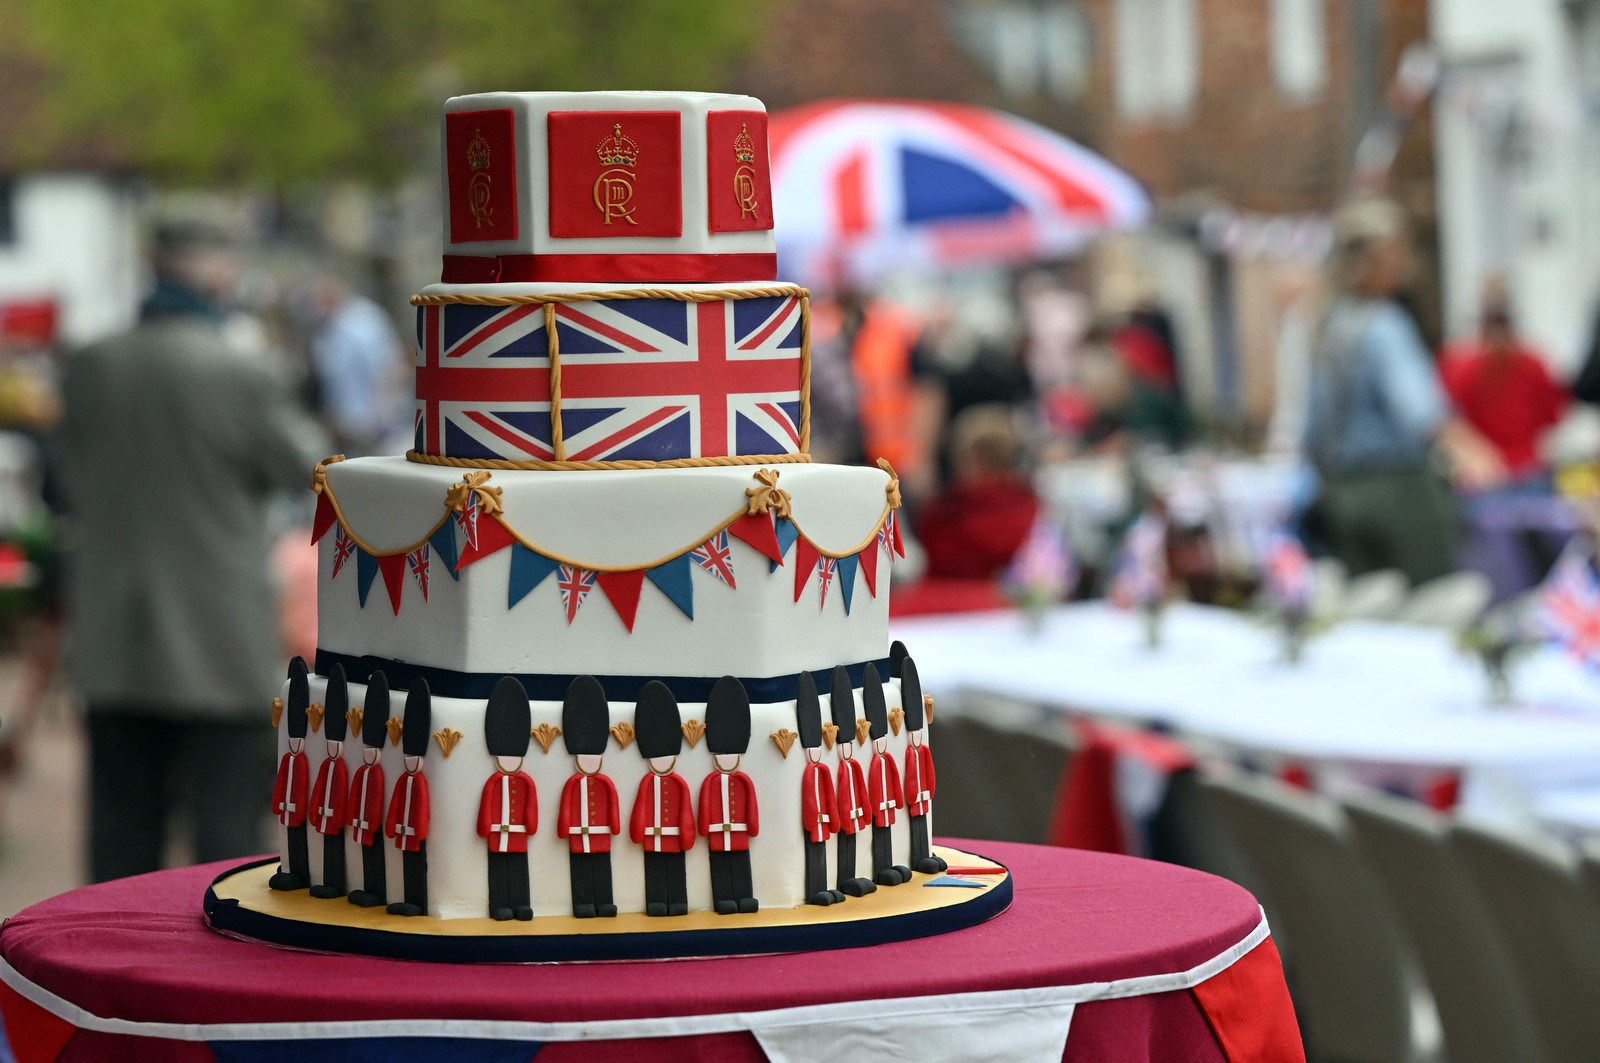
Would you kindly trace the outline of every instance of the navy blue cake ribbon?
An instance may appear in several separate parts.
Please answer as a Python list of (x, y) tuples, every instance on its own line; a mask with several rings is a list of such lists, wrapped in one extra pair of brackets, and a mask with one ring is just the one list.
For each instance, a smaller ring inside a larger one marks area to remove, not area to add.
[[(404, 690), (417, 678), (425, 679), (433, 695), (469, 699), (486, 699), (496, 683), (505, 675), (510, 674), (521, 683), (532, 701), (562, 701), (575, 674), (546, 674), (465, 672), (426, 666), (372, 656), (354, 656), (318, 648), (315, 657), (315, 673), (325, 677), (336, 663), (343, 666), (348, 681), (365, 684), (373, 670), (383, 670), (392, 689)], [(596, 675), (610, 701), (625, 702), (636, 701), (645, 684), (655, 679), (665, 684), (679, 703), (705, 703), (718, 677), (654, 676), (618, 676)], [(798, 673), (769, 677), (738, 677), (754, 704), (790, 701), (797, 697)], [(889, 657), (845, 665), (853, 687), (861, 687), (866, 665), (874, 665), (881, 680), (887, 680), (891, 674)], [(811, 672), (818, 694), (825, 696), (832, 691), (832, 668)]]

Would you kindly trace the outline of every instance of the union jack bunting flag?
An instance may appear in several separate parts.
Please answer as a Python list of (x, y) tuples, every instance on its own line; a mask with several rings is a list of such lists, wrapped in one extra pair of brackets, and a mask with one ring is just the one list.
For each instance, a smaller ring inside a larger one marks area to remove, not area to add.
[(469, 490), (460, 509), (455, 512), (454, 517), (456, 524), (461, 530), (471, 550), (476, 550), (478, 545), (477, 525), (479, 515), (477, 497), (477, 492)]
[(1138, 518), (1125, 535), (1112, 571), (1109, 597), (1113, 604), (1124, 609), (1155, 604), (1166, 594), (1167, 572), (1165, 554), (1165, 523), (1158, 518), (1147, 514)]
[(593, 571), (561, 564), (558, 571), (558, 584), (567, 622), (572, 623), (579, 609), (595, 585), (597, 574)]
[(599, 460), (669, 460), (700, 456), (785, 454), (799, 452), (802, 305), (796, 296), (694, 303), (663, 299), (614, 300), (559, 304), (555, 313), (561, 372), (562, 454), (552, 443), (548, 344), (543, 307), (428, 306), (419, 311), (416, 387), (415, 448), (426, 453), (468, 458)]
[(728, 533), (724, 530), (690, 552), (690, 557), (696, 565), (708, 572), (728, 587), (736, 589), (736, 584)]
[(1267, 584), (1272, 599), (1282, 607), (1303, 608), (1310, 602), (1313, 582), (1311, 562), (1304, 547), (1296, 537), (1286, 530), (1280, 529), (1269, 534), (1265, 557)]
[(407, 562), (409, 570), (420, 588), (424, 601), (428, 600), (429, 584), (429, 572), (430, 550), (429, 544), (425, 543), (407, 554)]
[(1564, 648), (1588, 668), (1600, 671), (1600, 583), (1588, 558), (1578, 551), (1569, 550), (1559, 560), (1539, 592), (1536, 620), (1539, 631), (1549, 640)]
[(897, 511), (891, 509), (880, 526), (877, 533), (877, 542), (884, 552), (888, 554), (891, 562), (894, 560), (895, 554), (894, 542), (897, 532)]
[(357, 548), (354, 541), (340, 525), (336, 530), (335, 543), (335, 551), (330, 579), (336, 579), (344, 566), (354, 554)]
[(819, 610), (825, 606), (827, 595), (837, 573), (838, 560), (834, 558), (828, 557), (820, 557), (818, 563), (819, 605)]

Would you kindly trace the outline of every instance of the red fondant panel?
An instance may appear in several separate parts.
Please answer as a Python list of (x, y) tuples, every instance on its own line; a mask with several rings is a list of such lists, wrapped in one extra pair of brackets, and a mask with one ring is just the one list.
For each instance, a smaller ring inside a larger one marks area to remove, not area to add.
[(709, 229), (712, 233), (769, 230), (774, 227), (772, 210), (766, 112), (752, 110), (711, 111), (707, 116), (708, 188)]
[(677, 111), (585, 111), (581, 112), (551, 112), (548, 117), (550, 234), (558, 238), (621, 237), (679, 237), (682, 233), (681, 117)]
[(451, 239), (453, 243), (512, 240), (519, 236), (517, 197), (517, 164), (513, 114), (509, 108), (449, 113), (445, 116), (445, 148)]

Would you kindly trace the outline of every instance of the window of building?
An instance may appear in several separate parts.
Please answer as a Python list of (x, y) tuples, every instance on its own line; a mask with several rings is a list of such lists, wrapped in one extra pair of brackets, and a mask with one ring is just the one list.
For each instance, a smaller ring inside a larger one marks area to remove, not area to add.
[(980, 3), (967, 0), (952, 8), (959, 41), (987, 68), (997, 84), (1011, 97), (1044, 96), (1065, 102), (1080, 98), (1087, 84), (1090, 56), (1090, 37), (1084, 14), (1078, 4), (1059, 0), (992, 0)]
[(1195, 0), (1114, 0), (1115, 25), (1116, 97), (1119, 114), (1130, 119), (1180, 118), (1189, 112), (1197, 92), (1199, 73), (1199, 41), (1196, 30)]
[(1281, 92), (1291, 100), (1308, 101), (1320, 95), (1326, 83), (1327, 65), (1326, 11), (1323, 0), (1271, 0), (1271, 61), (1275, 82)]

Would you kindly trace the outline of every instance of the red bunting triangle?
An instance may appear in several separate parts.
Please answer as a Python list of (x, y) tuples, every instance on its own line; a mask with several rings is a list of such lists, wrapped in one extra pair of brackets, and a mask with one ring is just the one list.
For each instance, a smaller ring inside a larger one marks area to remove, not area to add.
[(464, 542), (454, 570), (459, 572), (469, 565), (513, 544), (515, 539), (511, 532), (503, 523), (498, 516), (491, 516), (480, 512), (477, 523), (477, 541), (475, 546), (469, 541)]
[(894, 552), (902, 559), (906, 557), (900, 528), (900, 521), (897, 513), (891, 513), (891, 518), (892, 544)]
[(401, 553), (386, 555), (378, 555), (377, 560), (394, 614), (399, 614), (406, 570), (406, 555)]
[(632, 632), (640, 598), (640, 593), (646, 570), (615, 572), (601, 572), (597, 574), (597, 582), (630, 633)]
[(873, 541), (864, 549), (858, 553), (860, 568), (867, 586), (872, 597), (876, 598), (876, 568), (880, 551), (879, 546), (874, 536)]
[(326, 491), (318, 493), (311, 539), (312, 544), (316, 544), (323, 537), (336, 521), (336, 514), (331, 499)]
[(0, 983), (0, 1012), (12, 1052), (19, 1063), (48, 1063), (57, 1059), (77, 1031), (76, 1027), (16, 992), (4, 983)]
[(796, 562), (794, 584), (794, 601), (798, 602), (815, 569), (820, 555), (816, 547), (803, 535), (796, 541), (795, 548)]
[(770, 513), (743, 516), (727, 528), (728, 533), (745, 542), (779, 565), (783, 565), (783, 557)]

